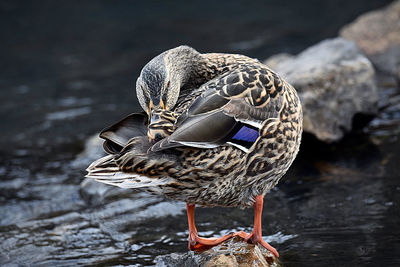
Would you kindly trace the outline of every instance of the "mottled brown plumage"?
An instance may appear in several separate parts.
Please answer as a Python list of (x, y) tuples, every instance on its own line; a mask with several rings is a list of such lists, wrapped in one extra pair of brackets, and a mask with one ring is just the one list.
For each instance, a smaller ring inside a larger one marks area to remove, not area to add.
[(300, 101), (294, 88), (266, 66), (254, 59), (240, 55), (211, 53), (202, 55), (190, 47), (183, 46), (167, 51), (150, 61), (143, 69), (137, 83), (138, 99), (146, 113), (132, 114), (120, 122), (104, 130), (101, 135), (105, 140), (105, 149), (111, 154), (93, 163), (88, 169), (88, 176), (102, 182), (126, 188), (141, 188), (154, 193), (162, 194), (172, 199), (184, 201), (190, 205), (198, 204), (204, 206), (238, 206), (245, 207), (253, 205), (257, 196), (262, 196), (275, 186), (294, 160), (299, 148), (302, 130), (302, 111)]

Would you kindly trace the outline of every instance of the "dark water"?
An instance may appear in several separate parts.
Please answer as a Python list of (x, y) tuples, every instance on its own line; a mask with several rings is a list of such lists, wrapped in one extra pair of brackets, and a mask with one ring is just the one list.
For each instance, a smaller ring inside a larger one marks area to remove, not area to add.
[[(296, 53), (322, 39), (336, 36), (339, 28), (366, 11), (386, 5), (389, 1), (358, 1), (232, 1), (226, 2), (200, 1), (190, 5), (183, 1), (141, 1), (0, 1), (0, 90), (0, 115), (2, 126), (0, 146), (0, 266), (52, 266), (89, 265), (94, 266), (151, 265), (156, 255), (186, 251), (187, 227), (183, 204), (140, 193), (93, 185), (85, 186), (86, 194), (80, 188), (85, 167), (98, 152), (78, 155), (84, 150), (86, 140), (105, 126), (138, 108), (133, 89), (134, 82), (142, 66), (153, 56), (166, 49), (182, 44), (188, 44), (203, 52), (213, 51), (242, 53), (262, 59), (278, 52)], [(265, 238), (280, 251), (282, 263), (288, 266), (355, 266), (360, 265), (395, 266), (400, 264), (400, 218), (399, 214), (400, 194), (400, 145), (395, 134), (389, 138), (352, 134), (339, 144), (325, 145), (306, 135), (301, 152), (293, 167), (276, 189), (266, 197), (263, 217)], [(197, 209), (198, 228), (206, 236), (220, 235), (233, 230), (251, 230), (252, 210), (216, 209)], [(392, 116), (399, 116), (400, 112), (392, 110)]]

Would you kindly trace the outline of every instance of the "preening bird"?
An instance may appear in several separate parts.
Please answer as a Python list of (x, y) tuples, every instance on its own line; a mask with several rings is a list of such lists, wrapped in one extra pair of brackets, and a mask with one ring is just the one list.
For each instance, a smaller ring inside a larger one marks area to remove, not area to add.
[[(262, 239), (261, 217), (264, 195), (275, 186), (288, 169), (297, 155), (301, 141), (302, 127), (302, 107), (295, 89), (277, 74), (259, 61), (242, 55), (215, 53), (202, 54), (187, 46), (181, 46), (168, 50), (157, 56), (144, 66), (136, 83), (136, 94), (144, 112), (131, 114), (119, 122), (103, 130), (99, 136), (105, 139), (104, 149), (110, 154), (90, 164), (87, 176), (101, 182), (125, 188), (139, 188), (177, 200), (186, 202), (189, 231), (189, 249), (194, 250), (202, 250), (217, 245), (234, 236), (240, 236), (249, 243), (262, 245), (278, 257), (278, 252)], [(232, 207), (236, 206), (245, 207), (253, 206), (255, 211), (253, 232), (249, 233), (242, 232), (232, 233), (219, 238), (207, 238), (199, 237), (194, 220), (194, 211), (195, 205), (210, 207), (217, 206)]]

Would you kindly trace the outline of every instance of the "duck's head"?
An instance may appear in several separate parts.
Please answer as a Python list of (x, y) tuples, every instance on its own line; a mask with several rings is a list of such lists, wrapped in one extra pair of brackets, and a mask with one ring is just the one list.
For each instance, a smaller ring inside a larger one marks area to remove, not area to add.
[(192, 48), (187, 46), (179, 46), (179, 47), (169, 50), (157, 56), (144, 66), (138, 79), (137, 78), (136, 88), (137, 96), (140, 104), (146, 113), (150, 116), (152, 110), (163, 109), (172, 110), (178, 99), (181, 87), (189, 78), (195, 59), (201, 55), (198, 52)]
[[(161, 127), (160, 131), (156, 130), (165, 123), (159, 115), (161, 110), (172, 111), (177, 102), (180, 92), (181, 87), (188, 81), (195, 66), (202, 55), (195, 50), (187, 46), (181, 46), (167, 51), (154, 58), (144, 66), (138, 79), (137, 78), (136, 89), (138, 99), (143, 109), (149, 116), (149, 130), (147, 134), (151, 140), (156, 140), (165, 137), (162, 133), (165, 127)], [(158, 127), (151, 127), (154, 125)]]

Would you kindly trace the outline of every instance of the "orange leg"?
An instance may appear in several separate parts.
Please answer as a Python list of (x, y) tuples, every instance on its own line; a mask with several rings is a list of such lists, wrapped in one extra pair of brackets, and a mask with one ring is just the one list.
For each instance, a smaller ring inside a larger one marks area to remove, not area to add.
[(232, 233), (219, 238), (203, 238), (198, 236), (198, 233), (195, 224), (195, 220), (194, 213), (195, 205), (191, 205), (187, 203), (186, 205), (187, 209), (187, 213), (189, 229), (189, 249), (192, 250), (196, 250), (198, 251), (207, 249), (217, 245), (233, 237), (235, 235)]
[(262, 239), (262, 233), (261, 218), (263, 206), (263, 197), (264, 196), (260, 195), (256, 197), (254, 205), (255, 216), (254, 217), (254, 224), (253, 231), (249, 234), (242, 231), (236, 233), (232, 233), (219, 238), (205, 238), (199, 237), (195, 224), (194, 213), (195, 205), (187, 204), (187, 211), (189, 230), (189, 250), (204, 250), (210, 248), (219, 244), (235, 236), (238, 236), (242, 238), (247, 242), (251, 244), (260, 244), (271, 252), (274, 256), (279, 257), (279, 254), (275, 248), (274, 248)]
[(279, 254), (275, 248), (270, 245), (262, 239), (262, 231), (261, 218), (263, 206), (263, 197), (264, 196), (260, 195), (255, 198), (254, 209), (255, 214), (254, 217), (254, 224), (253, 231), (249, 234), (242, 231), (235, 233), (234, 236), (239, 236), (243, 238), (247, 242), (251, 244), (260, 244), (265, 248), (271, 252), (275, 257), (279, 257)]

